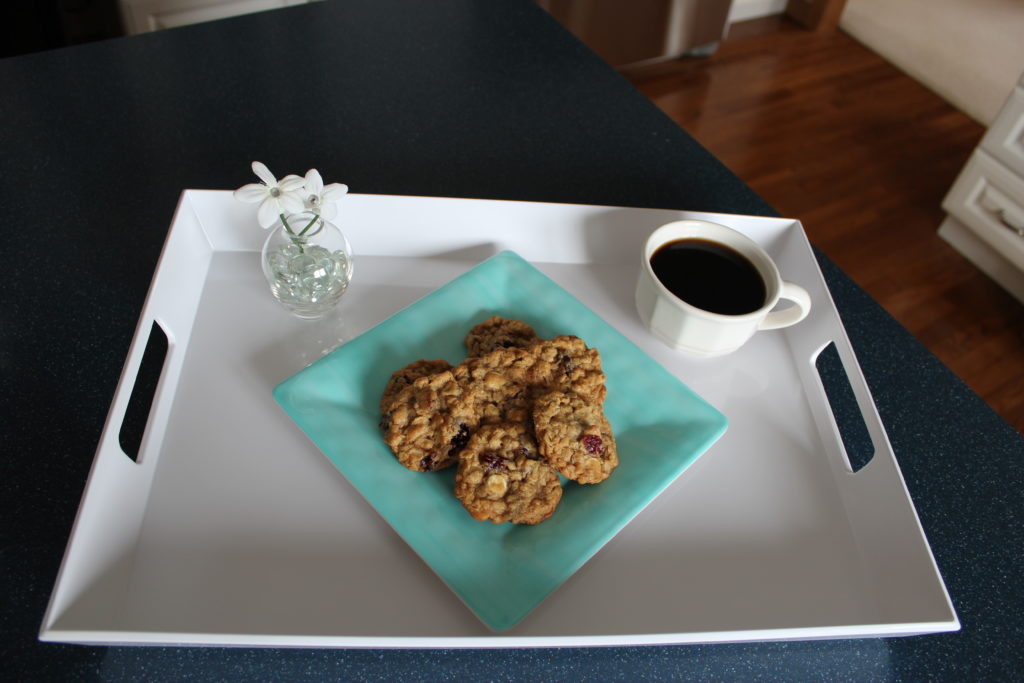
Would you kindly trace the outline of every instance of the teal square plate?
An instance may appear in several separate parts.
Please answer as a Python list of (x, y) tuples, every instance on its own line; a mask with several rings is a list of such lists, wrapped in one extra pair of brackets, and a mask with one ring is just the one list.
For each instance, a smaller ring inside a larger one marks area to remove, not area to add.
[[(512, 251), (504, 251), (486, 260), (278, 385), (274, 390), (275, 400), (408, 544), (488, 627), (498, 632), (514, 626), (589, 559), (723, 434), (727, 424), (725, 417), (553, 281)], [(608, 479), (594, 486), (566, 482), (563, 497), (552, 517), (536, 526), (476, 522), (453, 495), (454, 468), (434, 473), (416, 473), (401, 466), (382, 439), (378, 428), (380, 395), (392, 372), (414, 360), (443, 358), (454, 364), (465, 358), (465, 332), (493, 314), (525, 320), (542, 337), (573, 333), (600, 351), (607, 381), (605, 412), (616, 435), (620, 464)]]

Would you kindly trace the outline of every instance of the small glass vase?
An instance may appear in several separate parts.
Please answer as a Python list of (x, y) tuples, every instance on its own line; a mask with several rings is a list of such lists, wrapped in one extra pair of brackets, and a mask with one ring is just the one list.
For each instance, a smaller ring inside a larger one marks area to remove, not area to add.
[(262, 251), (262, 267), (273, 296), (287, 309), (299, 318), (314, 319), (320, 318), (337, 304), (347, 289), (353, 274), (352, 252), (345, 234), (334, 224), (313, 213), (298, 213), (278, 220), (264, 244)]

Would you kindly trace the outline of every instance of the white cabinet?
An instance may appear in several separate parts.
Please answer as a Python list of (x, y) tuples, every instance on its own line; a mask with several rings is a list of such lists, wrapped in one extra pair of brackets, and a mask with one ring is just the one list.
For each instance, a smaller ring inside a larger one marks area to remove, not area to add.
[(996, 120), (987, 132), (943, 201), (943, 208), (949, 214), (939, 229), (939, 235), (1020, 300), (1024, 303), (1024, 79), (1023, 77), (1006, 102)]
[(300, 4), (304, 4), (311, 0), (120, 0), (121, 11), (126, 31), (130, 34), (134, 34), (197, 23)]
[(1021, 83), (1014, 89), (997, 119), (986, 134), (981, 145), (1020, 178), (1024, 178), (1024, 77)]

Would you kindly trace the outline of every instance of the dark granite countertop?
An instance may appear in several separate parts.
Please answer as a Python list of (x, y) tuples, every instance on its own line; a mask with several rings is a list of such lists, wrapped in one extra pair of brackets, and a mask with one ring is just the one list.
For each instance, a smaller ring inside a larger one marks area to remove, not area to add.
[(775, 215), (769, 206), (629, 85), (529, 1), (441, 0), (421, 4), (390, 0), (340, 0), (1, 60), (0, 138), (0, 206), (5, 217), (0, 353), (2, 549), (0, 571), (6, 595), (0, 614), (0, 643), (6, 674), (16, 680), (165, 679), (639, 680), (669, 678), (827, 680), (1010, 679), (1024, 671), (1022, 470), (1024, 440), (827, 259), (818, 255), (963, 626), (958, 633), (892, 639), (548, 650), (345, 650), (93, 647), (39, 643), (37, 634), (126, 353), (181, 189), (232, 189), (250, 181), (248, 162), (260, 158), (272, 168), (318, 168), (327, 178), (342, 178), (360, 192), (563, 202)]

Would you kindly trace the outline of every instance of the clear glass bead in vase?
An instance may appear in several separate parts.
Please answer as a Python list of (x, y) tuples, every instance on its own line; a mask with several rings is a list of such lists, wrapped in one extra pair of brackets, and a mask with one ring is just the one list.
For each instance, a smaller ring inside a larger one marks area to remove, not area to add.
[(262, 266), (273, 296), (287, 309), (299, 318), (312, 319), (319, 318), (336, 306), (348, 287), (353, 273), (352, 252), (348, 240), (338, 226), (313, 213), (298, 213), (278, 220), (264, 244), (262, 252)]

